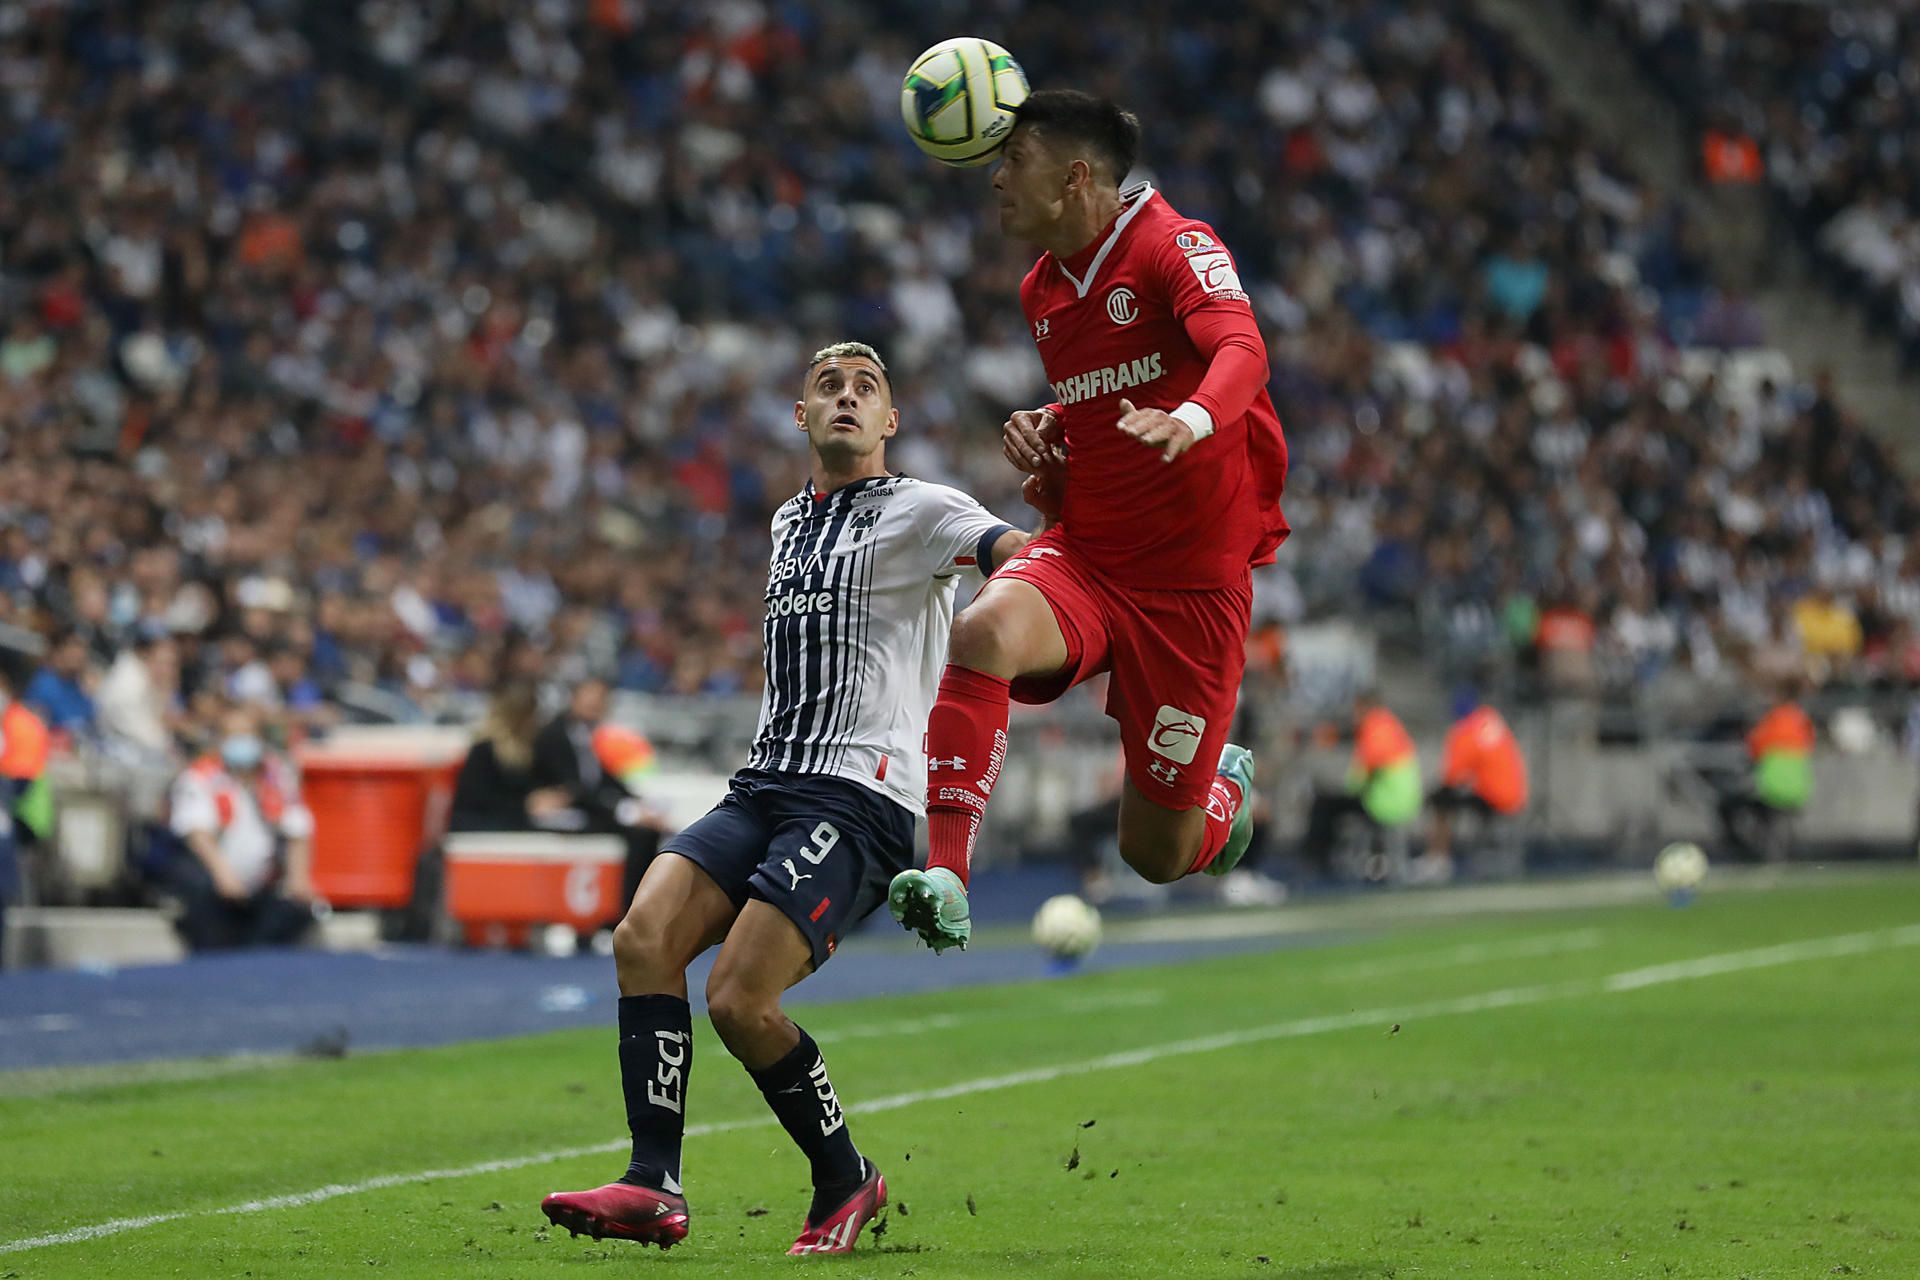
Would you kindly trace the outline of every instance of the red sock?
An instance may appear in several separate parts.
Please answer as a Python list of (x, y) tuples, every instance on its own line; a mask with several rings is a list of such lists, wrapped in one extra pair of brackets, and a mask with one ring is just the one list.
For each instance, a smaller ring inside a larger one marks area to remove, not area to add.
[(999, 775), (1005, 755), (1010, 696), (1010, 681), (951, 663), (945, 670), (927, 727), (929, 868), (946, 867), (959, 876), (964, 885), (968, 879), (971, 853), (988, 798)]
[(1216, 777), (1212, 783), (1204, 809), (1206, 819), (1199, 852), (1186, 874), (1191, 875), (1202, 871), (1213, 863), (1225, 845), (1242, 800), (1238, 787), (1224, 777)]

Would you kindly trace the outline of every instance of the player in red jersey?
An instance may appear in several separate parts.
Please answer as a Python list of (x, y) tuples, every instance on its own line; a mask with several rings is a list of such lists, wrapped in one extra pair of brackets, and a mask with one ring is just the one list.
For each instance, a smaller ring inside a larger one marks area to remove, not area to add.
[(1111, 672), (1106, 711), (1119, 723), (1128, 769), (1117, 830), (1122, 858), (1150, 882), (1165, 883), (1200, 870), (1219, 875), (1236, 865), (1250, 838), (1251, 753), (1226, 741), (1242, 672), (1250, 614), (1252, 565), (1269, 562), (1288, 532), (1279, 504), (1288, 459), (1281, 426), (1265, 388), (1270, 372), (1264, 342), (1230, 254), (1206, 224), (1183, 217), (1146, 183), (1119, 189), (1138, 151), (1139, 122), (1111, 103), (1072, 90), (1036, 91), (1022, 106), (993, 181), (1003, 231), (1044, 250), (1021, 286), (1021, 303), (1058, 402), (1012, 416), (1002, 432), (1008, 460), (1041, 480), (1059, 508), (1059, 524), (1005, 565), (953, 624), (948, 664), (927, 726), (929, 862), (895, 877), (888, 902), (894, 916), (937, 950), (966, 943), (971, 931), (965, 888), (973, 841), (1004, 758), (1009, 701), (1046, 702), (1101, 671)]

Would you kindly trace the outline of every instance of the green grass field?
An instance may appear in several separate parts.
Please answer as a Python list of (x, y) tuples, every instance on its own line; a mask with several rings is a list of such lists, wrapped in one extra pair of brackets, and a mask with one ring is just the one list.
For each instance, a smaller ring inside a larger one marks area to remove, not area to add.
[[(752, 1085), (710, 1034), (697, 1046), (690, 1119), (684, 1177), (694, 1209), (693, 1237), (669, 1254), (547, 1231), (536, 1204), (548, 1189), (592, 1185), (618, 1173), (625, 1157), (601, 1152), (513, 1166), (514, 1159), (621, 1137), (610, 1030), (133, 1083), (0, 1086), (0, 1245), (117, 1219), (184, 1215), (98, 1238), (0, 1252), (0, 1280), (73, 1277), (760, 1276), (819, 1266), (849, 1277), (1245, 1276), (1302, 1280), (1474, 1276), (1714, 1277), (1920, 1277), (1920, 877), (1889, 873), (1709, 894), (1685, 912), (1654, 903), (1407, 927), (1364, 941), (920, 998), (814, 1007), (802, 1016), (824, 1043), (859, 1144), (889, 1175), (895, 1207), (852, 1260), (783, 1258), (806, 1202), (804, 1163), (768, 1119)], [(259, 1211), (222, 1212), (269, 1196), (291, 1198)]]

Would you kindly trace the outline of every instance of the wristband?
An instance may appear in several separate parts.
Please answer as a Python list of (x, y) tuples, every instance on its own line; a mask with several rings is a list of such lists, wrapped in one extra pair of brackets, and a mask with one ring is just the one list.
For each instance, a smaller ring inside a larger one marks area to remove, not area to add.
[(1170, 412), (1170, 416), (1180, 421), (1189, 427), (1196, 443), (1207, 438), (1215, 432), (1215, 425), (1211, 415), (1205, 408), (1189, 400)]

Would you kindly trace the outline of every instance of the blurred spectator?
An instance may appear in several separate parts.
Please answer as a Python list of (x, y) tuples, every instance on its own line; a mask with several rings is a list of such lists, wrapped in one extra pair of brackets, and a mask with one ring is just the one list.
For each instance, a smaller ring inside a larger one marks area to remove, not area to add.
[(535, 741), (540, 727), (538, 691), (530, 682), (516, 681), (503, 685), (493, 697), (476, 738), (457, 775), (449, 823), (451, 831), (526, 831), (569, 809), (572, 797), (562, 785), (539, 785), (535, 771)]
[(1324, 873), (1331, 871), (1339, 824), (1348, 817), (1361, 816), (1378, 829), (1406, 828), (1418, 815), (1423, 797), (1416, 747), (1404, 726), (1372, 690), (1363, 690), (1354, 698), (1355, 744), (1344, 792), (1317, 791), (1310, 807), (1300, 856)]
[(181, 716), (177, 692), (180, 684), (178, 647), (171, 635), (155, 626), (142, 629), (133, 643), (120, 653), (101, 681), (96, 697), (99, 727), (107, 746), (127, 749), (135, 759), (156, 763), (175, 762), (178, 754), (174, 730)]
[(1811, 5), (1788, 0), (1586, 0), (1587, 8), (1608, 16), (1639, 52), (1649, 76), (1704, 133), (1703, 154), (1709, 178), (1726, 169), (1730, 181), (1769, 183), (1784, 219), (1826, 267), (1840, 293), (1905, 344), (1909, 364), (1920, 363), (1920, 186), (1913, 182), (1920, 117), (1912, 87), (1920, 76), (1920, 12), (1910, 5)]
[(8, 648), (0, 652), (0, 738), (0, 966), (4, 966), (6, 913), (9, 903), (19, 895), (21, 875), (18, 856), (25, 841), (50, 835), (50, 799), (43, 776), (48, 754), (46, 727), (39, 717), (15, 697), (30, 663), (23, 654)]
[(314, 925), (314, 895), (310, 877), (313, 818), (302, 802), (297, 774), (285, 758), (267, 750), (256, 711), (237, 703), (221, 712), (216, 749), (191, 763), (174, 782), (170, 798), (170, 829), (187, 850), (171, 859), (164, 873), (168, 887), (180, 897), (184, 910), (178, 926), (188, 947), (196, 952), (237, 947), (285, 945), (300, 941)]
[(567, 708), (541, 728), (533, 745), (533, 776), (537, 787), (563, 790), (568, 798), (567, 811), (546, 816), (542, 825), (555, 826), (564, 817), (578, 816), (576, 829), (621, 835), (626, 845), (625, 886), (618, 914), (622, 914), (669, 826), (667, 818), (644, 804), (643, 787), (655, 764), (651, 744), (639, 733), (605, 723), (612, 688), (605, 678), (590, 675), (573, 686)]
[(1516, 817), (1527, 806), (1528, 782), (1525, 760), (1513, 731), (1497, 709), (1481, 702), (1477, 691), (1466, 690), (1455, 696), (1455, 721), (1444, 741), (1441, 780), (1427, 800), (1432, 815), (1426, 852), (1416, 865), (1415, 878), (1431, 882), (1451, 879), (1456, 819), (1463, 813), (1477, 818), (1483, 830), (1492, 819)]
[(1831, 587), (1816, 582), (1806, 595), (1792, 606), (1791, 614), (1803, 653), (1824, 670), (1850, 661), (1860, 654), (1863, 642), (1861, 623), (1851, 607), (1837, 599)]
[(570, 692), (567, 707), (538, 730), (533, 743), (533, 774), (537, 786), (559, 788), (567, 791), (570, 807), (580, 810), (587, 821), (606, 830), (618, 825), (616, 815), (620, 802), (632, 797), (625, 787), (609, 774), (596, 753), (594, 736), (604, 722), (611, 694), (609, 682), (592, 676), (579, 681)]
[(1745, 737), (1753, 771), (1744, 784), (1725, 791), (1718, 805), (1725, 845), (1737, 858), (1751, 861), (1766, 856), (1783, 860), (1787, 852), (1783, 841), (1773, 837), (1779, 820), (1802, 811), (1811, 798), (1813, 783), (1811, 759), (1816, 740), (1813, 724), (1797, 700), (1803, 685), (1789, 681), (1780, 699)]
[(1582, 694), (1593, 690), (1595, 679), (1594, 654), (1597, 636), (1594, 618), (1590, 608), (1591, 592), (1581, 597), (1563, 597), (1540, 612), (1535, 639), (1542, 676), (1549, 689), (1559, 693)]
[(1701, 139), (1701, 155), (1702, 171), (1708, 182), (1717, 186), (1735, 185), (1750, 186), (1762, 182), (1764, 171), (1759, 146), (1754, 138), (1739, 126), (1737, 120), (1725, 120), (1704, 130)]
[(90, 736), (94, 730), (96, 713), (92, 691), (96, 681), (90, 666), (86, 639), (76, 631), (68, 630), (54, 637), (45, 662), (27, 685), (21, 699), (38, 710), (50, 729), (73, 738)]

